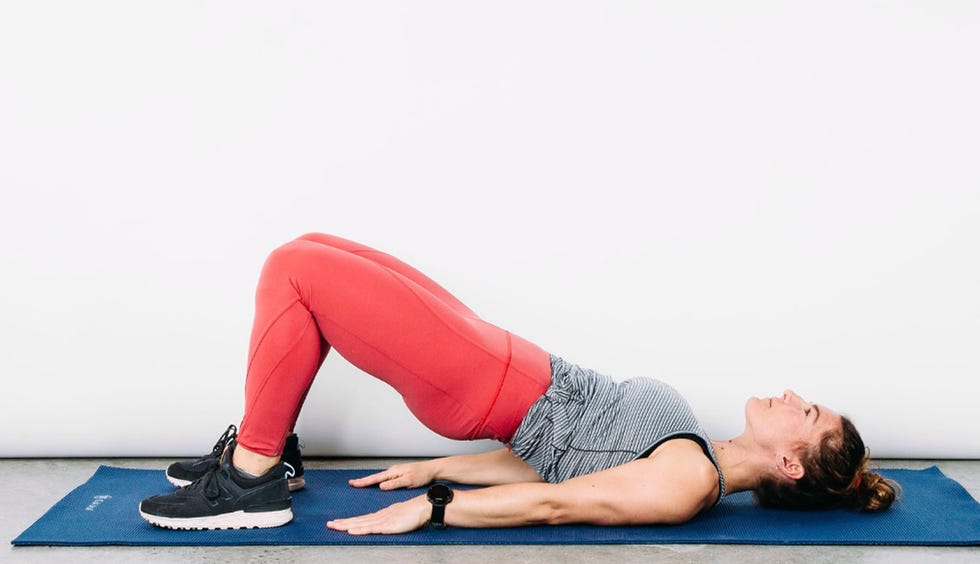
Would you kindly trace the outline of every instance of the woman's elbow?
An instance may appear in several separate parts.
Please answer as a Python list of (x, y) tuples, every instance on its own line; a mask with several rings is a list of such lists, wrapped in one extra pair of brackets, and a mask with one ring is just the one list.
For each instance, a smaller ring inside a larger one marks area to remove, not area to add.
[(584, 524), (607, 526), (626, 524), (620, 511), (613, 507), (609, 507), (599, 503), (586, 505), (576, 505), (554, 501), (550, 501), (545, 508), (545, 523), (551, 525)]
[(572, 514), (567, 505), (557, 500), (546, 500), (541, 504), (539, 513), (540, 523), (550, 525), (558, 525), (569, 524), (575, 522)]
[(581, 523), (603, 526), (664, 525), (677, 525), (685, 523), (697, 516), (700, 511), (699, 507), (681, 505), (670, 507), (647, 507), (643, 508), (631, 507), (626, 504), (619, 506), (600, 504), (591, 504), (586, 507), (570, 507), (557, 503), (549, 505), (546, 514), (546, 523), (552, 525), (559, 525)]

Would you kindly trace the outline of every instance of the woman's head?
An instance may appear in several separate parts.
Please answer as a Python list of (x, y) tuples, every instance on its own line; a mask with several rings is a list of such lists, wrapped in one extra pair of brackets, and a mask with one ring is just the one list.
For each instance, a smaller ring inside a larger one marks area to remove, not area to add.
[(763, 451), (775, 456), (781, 469), (790, 478), (797, 478), (797, 474), (802, 471), (795, 454), (807, 445), (816, 445), (826, 433), (840, 429), (841, 416), (827, 407), (808, 402), (790, 390), (786, 390), (781, 396), (768, 398), (751, 398), (746, 405), (746, 431), (752, 437), (752, 441)]
[[(794, 457), (799, 467), (799, 472), (789, 475), (784, 471), (765, 477), (754, 492), (761, 505), (790, 509), (815, 509), (850, 508), (865, 511), (879, 511), (889, 508), (899, 492), (898, 484), (868, 470), (868, 452), (855, 426), (848, 418), (833, 413), (833, 418), (827, 417), (822, 428), (812, 425), (812, 432), (820, 433), (818, 440), (800, 442)], [(811, 406), (810, 410), (819, 410), (818, 406)], [(830, 410), (825, 409), (824, 414), (831, 415)]]

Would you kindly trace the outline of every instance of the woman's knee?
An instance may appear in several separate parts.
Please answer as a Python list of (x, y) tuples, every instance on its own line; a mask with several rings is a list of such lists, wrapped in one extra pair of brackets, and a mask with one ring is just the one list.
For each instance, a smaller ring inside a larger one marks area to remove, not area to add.
[(332, 239), (334, 236), (325, 233), (315, 232), (308, 232), (297, 237), (296, 240), (299, 240), (315, 242), (323, 242)]
[(371, 250), (367, 247), (357, 242), (334, 235), (325, 233), (315, 232), (310, 232), (300, 236), (296, 239), (347, 251), (364, 250)]
[(285, 272), (293, 270), (298, 266), (309, 262), (311, 255), (315, 250), (315, 246), (311, 242), (301, 239), (295, 239), (284, 244), (271, 251), (266, 259), (263, 268), (263, 273), (276, 272)]

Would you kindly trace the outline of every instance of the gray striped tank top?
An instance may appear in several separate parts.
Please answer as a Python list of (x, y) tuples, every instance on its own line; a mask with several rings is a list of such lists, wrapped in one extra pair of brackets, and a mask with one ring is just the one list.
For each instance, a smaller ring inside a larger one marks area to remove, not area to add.
[[(637, 378), (618, 383), (608, 377), (578, 366), (551, 355), (552, 381), (546, 393), (533, 404), (519, 426), (510, 444), (512, 451), (531, 466), (548, 482), (556, 483), (578, 476), (610, 468), (646, 456), (667, 439), (688, 438), (697, 441), (717, 469), (718, 462), (709, 438), (697, 421), (690, 406), (673, 388), (655, 379)], [(719, 467), (720, 500), (725, 492), (725, 484)]]

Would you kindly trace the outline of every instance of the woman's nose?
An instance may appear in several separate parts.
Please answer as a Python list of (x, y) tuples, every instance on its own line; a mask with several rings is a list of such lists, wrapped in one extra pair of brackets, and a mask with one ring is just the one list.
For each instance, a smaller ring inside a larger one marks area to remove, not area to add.
[(783, 402), (793, 402), (800, 399), (796, 393), (788, 389), (783, 392), (782, 398)]

